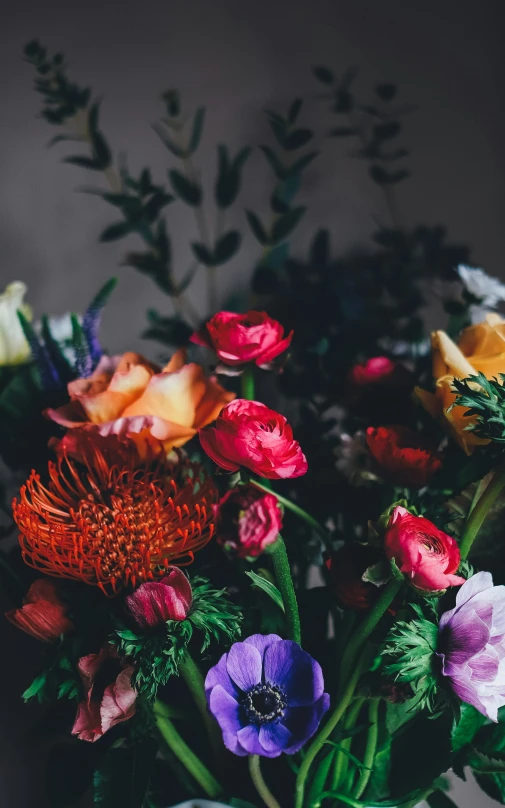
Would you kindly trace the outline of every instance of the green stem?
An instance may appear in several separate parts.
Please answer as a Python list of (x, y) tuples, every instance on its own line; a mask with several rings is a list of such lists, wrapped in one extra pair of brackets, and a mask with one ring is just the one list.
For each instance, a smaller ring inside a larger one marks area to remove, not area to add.
[(163, 709), (163, 705), (156, 701), (153, 708), (154, 715), (157, 727), (163, 739), (167, 745), (203, 790), (210, 799), (215, 799), (223, 794), (223, 789), (219, 783), (199, 759), (185, 742), (175, 728), (172, 722), (166, 715)]
[(487, 514), (492, 507), (505, 486), (505, 467), (497, 470), (493, 478), (471, 512), (467, 520), (460, 545), (461, 560), (465, 560), (468, 556), (473, 543), (484, 521)]
[(301, 645), (301, 628), (297, 600), (292, 578), (290, 566), (285, 544), (281, 536), (278, 536), (271, 552), (271, 556), (277, 584), (282, 596), (284, 604), (286, 616), (288, 638)]
[[(347, 767), (347, 756), (345, 752), (350, 750), (352, 742), (352, 737), (347, 737), (342, 740), (340, 744), (340, 748), (337, 752), (333, 774), (331, 788), (336, 791), (341, 785), (345, 775)], [(345, 719), (343, 727), (344, 731), (352, 729), (354, 726), (364, 702), (364, 698), (357, 698), (355, 702), (349, 709)]]
[(241, 376), (241, 390), (242, 398), (248, 400), (254, 400), (255, 394), (255, 390), (254, 369), (252, 365), (247, 365), (244, 369)]
[(370, 726), (368, 734), (363, 762), (366, 768), (362, 770), (353, 796), (358, 799), (362, 796), (368, 784), (372, 771), (377, 746), (379, 726), (379, 706), (380, 702), (377, 698), (370, 700), (368, 717)]
[(290, 500), (275, 492), (265, 483), (252, 478), (249, 483), (262, 490), (270, 493), (274, 493), (279, 502), (287, 509), (294, 513), (309, 525), (320, 537), (327, 548), (327, 549), (331, 549), (331, 547), (327, 533), (323, 526), (314, 518), (308, 513)]
[(260, 765), (260, 757), (257, 755), (249, 755), (249, 772), (254, 785), (257, 791), (267, 808), (280, 808), (280, 804), (271, 793), (262, 775)]
[(201, 716), (207, 732), (211, 746), (217, 759), (222, 758), (222, 753), (224, 749), (221, 738), (219, 727), (208, 711), (205, 694), (204, 679), (200, 670), (187, 650), (179, 666), (179, 671), (187, 686), (190, 691), (196, 706)]
[(326, 791), (319, 795), (318, 803), (314, 803), (313, 808), (320, 808), (321, 804), (324, 799), (333, 799), (334, 803), (339, 803), (340, 802), (353, 808), (366, 808), (365, 804), (361, 802), (357, 801), (350, 797), (333, 791)]
[(343, 716), (353, 697), (355, 688), (362, 673), (366, 667), (366, 651), (363, 647), (367, 638), (374, 629), (398, 592), (403, 582), (392, 578), (389, 583), (384, 587), (380, 596), (371, 610), (354, 633), (346, 649), (342, 663), (340, 695), (337, 699), (337, 705), (329, 719), (312, 742), (307, 752), (298, 774), (296, 788), (296, 808), (302, 808), (304, 799), (305, 782), (311, 766), (314, 759)]

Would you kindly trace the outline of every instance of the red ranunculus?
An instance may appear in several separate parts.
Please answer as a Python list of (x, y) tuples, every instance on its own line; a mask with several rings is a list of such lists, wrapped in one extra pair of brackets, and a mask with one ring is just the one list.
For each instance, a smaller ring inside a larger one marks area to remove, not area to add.
[(78, 667), (85, 693), (85, 700), (79, 704), (75, 721), (71, 732), (80, 739), (91, 742), (97, 741), (106, 732), (114, 726), (129, 719), (134, 715), (137, 695), (130, 682), (135, 668), (120, 662), (115, 647), (107, 643), (98, 654), (89, 654), (79, 660)]
[(267, 546), (275, 542), (282, 528), (282, 516), (278, 501), (274, 495), (266, 493), (251, 485), (243, 485), (228, 491), (214, 508), (218, 543), (228, 551), (239, 557), (255, 557), (260, 555)]
[(184, 620), (187, 616), (192, 603), (192, 591), (190, 582), (184, 572), (178, 568), (173, 567), (164, 578), (159, 581), (152, 581), (144, 583), (130, 595), (126, 599), (126, 607), (138, 625), (146, 631), (153, 629), (169, 620)]
[(307, 462), (298, 442), (294, 440), (292, 430), (284, 417), (260, 402), (238, 399), (229, 404), (223, 409), (215, 422), (199, 431), (200, 441), (203, 449), (215, 463), (230, 472), (236, 472), (242, 466), (263, 477), (271, 479), (293, 478), (305, 474), (307, 470)]
[(384, 549), (389, 560), (393, 559), (398, 567), (408, 578), (413, 585), (422, 590), (429, 591), (439, 591), (451, 586), (458, 586), (466, 582), (463, 577), (455, 575), (460, 563), (460, 552), (455, 539), (440, 530), (426, 518), (415, 516), (402, 507), (398, 506), (393, 511), (384, 538)]
[(331, 585), (341, 605), (347, 608), (359, 611), (369, 610), (381, 592), (380, 588), (374, 584), (363, 580), (362, 576), (369, 567), (375, 564), (383, 557), (378, 549), (354, 543), (345, 545), (335, 552), (325, 558), (325, 565), (329, 572)]
[(213, 316), (206, 324), (202, 330), (194, 333), (191, 338), (192, 342), (214, 350), (221, 362), (225, 365), (234, 367), (244, 364), (253, 362), (260, 367), (268, 369), (274, 359), (286, 350), (291, 343), (293, 331), (284, 337), (284, 330), (280, 323), (270, 317), (264, 312), (250, 311), (245, 314), (222, 311)]
[(60, 598), (58, 591), (59, 587), (57, 583), (44, 577), (36, 580), (31, 586), (26, 596), (25, 603), (22, 607), (6, 613), (7, 619), (16, 626), (37, 639), (46, 642), (56, 641), (61, 635), (69, 633), (75, 628), (67, 613), (67, 607)]
[(406, 427), (396, 425), (387, 427), (368, 427), (366, 436), (368, 447), (381, 472), (395, 484), (407, 487), (424, 487), (433, 475), (441, 468), (442, 462), (438, 453), (418, 434)]

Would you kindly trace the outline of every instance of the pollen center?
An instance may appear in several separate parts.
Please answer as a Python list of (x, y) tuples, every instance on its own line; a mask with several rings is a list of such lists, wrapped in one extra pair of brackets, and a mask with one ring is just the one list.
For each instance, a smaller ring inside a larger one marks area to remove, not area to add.
[(273, 721), (284, 716), (284, 713), (287, 706), (287, 700), (285, 695), (280, 688), (275, 685), (267, 683), (268, 684), (258, 685), (251, 689), (244, 697), (243, 702), (243, 706), (247, 716), (250, 721), (261, 724)]

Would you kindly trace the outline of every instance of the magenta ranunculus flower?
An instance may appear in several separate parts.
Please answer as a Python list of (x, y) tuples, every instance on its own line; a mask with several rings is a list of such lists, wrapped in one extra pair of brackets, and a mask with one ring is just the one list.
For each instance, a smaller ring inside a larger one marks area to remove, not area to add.
[(106, 732), (114, 726), (129, 719), (135, 714), (137, 694), (131, 684), (131, 678), (134, 672), (134, 667), (120, 662), (114, 646), (108, 644), (103, 646), (98, 654), (89, 654), (79, 660), (78, 667), (85, 693), (85, 700), (80, 703), (72, 730), (72, 734), (77, 735), (80, 740), (95, 742)]
[(453, 690), (461, 700), (471, 705), (494, 722), (498, 721), (498, 709), (505, 705), (505, 586), (493, 586), (492, 573), (478, 572), (462, 585), (457, 595), (455, 608), (442, 614), (439, 625), (439, 637), (438, 654), (442, 663), (442, 674), (449, 679)]
[(273, 544), (277, 539), (282, 527), (282, 515), (276, 495), (266, 493), (251, 485), (242, 485), (227, 492), (214, 508), (214, 513), (216, 520), (217, 542), (233, 555), (244, 558), (259, 556), (267, 546)]
[(294, 439), (292, 430), (286, 418), (262, 403), (243, 399), (237, 399), (223, 408), (216, 421), (208, 426), (199, 430), (200, 443), (204, 451), (215, 463), (228, 471), (235, 472), (242, 466), (263, 477), (271, 479), (281, 479), (298, 477), (306, 473), (308, 467), (306, 459), (298, 442)]
[(184, 620), (187, 616), (192, 603), (192, 591), (190, 582), (184, 572), (177, 567), (173, 567), (164, 578), (159, 581), (146, 582), (126, 598), (127, 609), (141, 628), (147, 631), (153, 629), (169, 620)]
[(272, 758), (284, 753), (295, 754), (316, 731), (323, 715), (329, 709), (329, 696), (324, 691), (323, 675), (320, 665), (296, 643), (273, 634), (267, 635), (255, 634), (240, 642), (235, 643), (208, 672), (205, 683), (205, 690), (210, 711), (220, 725), (225, 746), (238, 757), (250, 754)]
[(252, 362), (264, 369), (269, 369), (273, 360), (288, 348), (292, 339), (293, 331), (284, 337), (284, 330), (280, 323), (268, 316), (265, 312), (249, 311), (245, 314), (239, 314), (221, 310), (208, 321), (203, 329), (194, 333), (190, 339), (194, 343), (214, 350), (223, 365), (235, 367)]

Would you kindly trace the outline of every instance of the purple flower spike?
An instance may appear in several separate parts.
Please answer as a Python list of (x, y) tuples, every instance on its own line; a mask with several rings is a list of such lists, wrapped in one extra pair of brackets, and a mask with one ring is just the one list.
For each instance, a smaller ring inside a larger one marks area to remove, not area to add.
[(296, 753), (316, 731), (322, 717), (329, 707), (329, 696), (324, 691), (324, 682), (320, 665), (296, 643), (273, 634), (267, 635), (254, 634), (244, 641), (235, 643), (231, 648), (207, 674), (205, 688), (210, 711), (221, 727), (225, 746), (233, 753), (240, 756), (252, 754), (273, 758), (284, 752), (290, 755)]
[(440, 637), (438, 654), (442, 662), (442, 674), (448, 677), (455, 694), (493, 721), (498, 721), (498, 709), (505, 705), (505, 586), (494, 586), (490, 572), (478, 572), (462, 585), (456, 597), (456, 607), (442, 614), (439, 625)]

